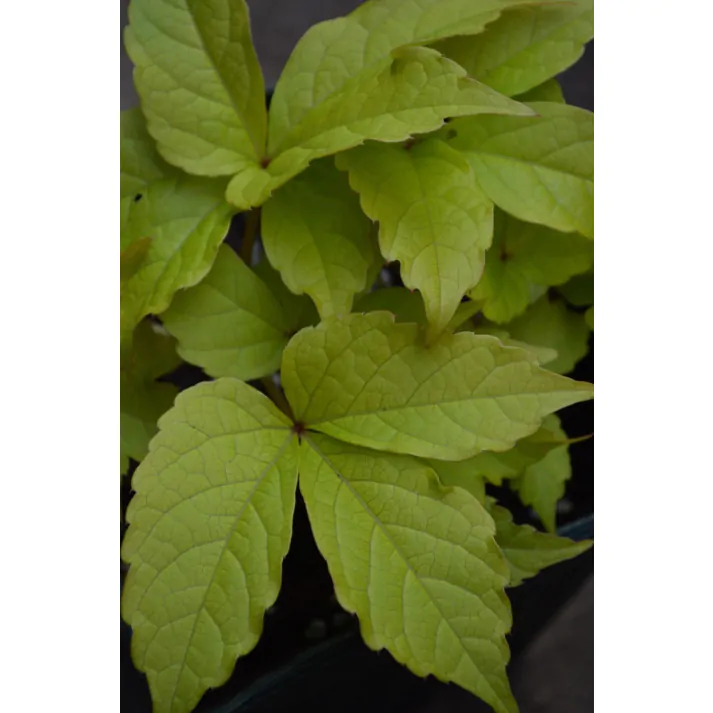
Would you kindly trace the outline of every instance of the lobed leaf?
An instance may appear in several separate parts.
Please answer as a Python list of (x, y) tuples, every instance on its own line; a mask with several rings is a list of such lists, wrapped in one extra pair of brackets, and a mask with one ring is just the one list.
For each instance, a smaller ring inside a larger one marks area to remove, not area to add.
[(282, 561), (289, 546), (297, 480), (297, 441), (286, 418), (267, 398), (240, 381), (228, 378), (200, 384), (180, 394), (174, 407), (159, 422), (160, 431), (151, 443), (150, 452), (133, 476), (132, 486), (136, 493), (127, 510), (128, 528), (121, 555), (130, 565), (122, 596), (122, 616), (133, 629), (132, 656), (137, 669), (146, 673), (156, 713), (190, 713), (207, 689), (225, 683), (238, 657), (250, 651), (258, 641), (265, 610), (275, 602), (280, 586)]
[(264, 83), (259, 63), (252, 44), (248, 11), (245, 0), (132, 0), (129, 7), (129, 25), (124, 35), (127, 51), (135, 66), (134, 81), (148, 125), (149, 133), (156, 139), (159, 151), (166, 160), (192, 174), (213, 176), (232, 175), (249, 162), (257, 162), (262, 158), (266, 141), (267, 121)]
[(303, 300), (292, 295), (295, 304), (290, 313), (259, 276), (243, 263), (240, 257), (228, 246), (222, 245), (211, 271), (199, 284), (176, 295), (170, 307), (162, 316), (165, 327), (178, 339), (180, 355), (188, 362), (200, 366), (212, 377), (230, 376), (247, 381), (272, 374), (279, 369), (282, 352), (292, 334), (301, 326), (301, 318), (304, 311)]
[(485, 264), (485, 252), (491, 243), (493, 226), (493, 205), (479, 188), (467, 163), (460, 154), (439, 140), (426, 140), (405, 151), (403, 147), (368, 144), (338, 157), (338, 165), (348, 170), (351, 185), (359, 193), (363, 210), (371, 218), (379, 222), (379, 239), (381, 251), (386, 260), (399, 260), (405, 287), (419, 290), (424, 300), (427, 317), (434, 335), (442, 332), (453, 317), (466, 291), (478, 283)]
[(347, 177), (335, 168), (333, 161), (329, 159), (315, 163), (302, 174), (281, 188), (263, 208), (261, 234), (266, 254), (271, 264), (280, 272), (287, 287), (296, 294), (308, 294), (315, 303), (322, 319), (350, 312), (354, 296), (368, 287), (367, 279), (371, 266), (378, 259), (369, 236), (372, 224), (360, 210), (358, 196), (350, 189)]
[(565, 232), (578, 232), (593, 239), (593, 114), (583, 109), (551, 102), (536, 102), (528, 105), (540, 115), (536, 117), (461, 117), (450, 122), (440, 134), (451, 146), (465, 155), (473, 167), (478, 181), (485, 192), (500, 208), (523, 221), (540, 224)]
[(433, 675), (444, 681), (457, 683), (489, 703), (498, 713), (511, 713), (517, 710), (504, 670), (510, 654), (505, 637), (511, 626), (510, 608), (504, 592), (508, 569), (493, 539), (495, 528), (492, 520), (478, 500), (458, 489), (442, 490), (432, 470), (413, 458), (379, 453), (349, 445), (312, 433), (302, 441), (300, 452), (300, 485), (318, 547), (327, 561), (340, 605), (359, 617), (363, 639), (373, 649), (385, 649), (419, 676)]
[(354, 314), (302, 330), (290, 341), (283, 355), (282, 382), (296, 419), (308, 427), (352, 443), (382, 450), (444, 460), (460, 460), (485, 450), (507, 450), (519, 439), (536, 432), (545, 416), (562, 407), (592, 398), (592, 385), (568, 379), (541, 369), (527, 351), (503, 346), (496, 338), (464, 332), (445, 336), (426, 348), (416, 324), (395, 324), (387, 313), (375, 312), (364, 315)]

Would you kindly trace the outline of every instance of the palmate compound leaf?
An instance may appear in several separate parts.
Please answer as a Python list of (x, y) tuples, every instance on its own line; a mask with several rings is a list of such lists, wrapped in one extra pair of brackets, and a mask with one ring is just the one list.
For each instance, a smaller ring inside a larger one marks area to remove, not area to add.
[(230, 376), (246, 381), (271, 374), (279, 369), (282, 352), (293, 333), (303, 325), (302, 318), (306, 311), (303, 298), (291, 295), (295, 303), (289, 311), (257, 273), (250, 269), (230, 247), (222, 245), (211, 271), (199, 284), (176, 295), (170, 307), (162, 316), (165, 326), (178, 341), (180, 354), (187, 362), (198, 365), (213, 377)]
[[(544, 458), (528, 466), (518, 478), (509, 481), (511, 488), (515, 490), (523, 504), (532, 507), (540, 518), (545, 528), (552, 533), (556, 531), (556, 510), (557, 502), (564, 496), (566, 483), (572, 476), (571, 463), (567, 444), (552, 449)], [(562, 429), (558, 418), (553, 414), (545, 420), (544, 426), (561, 438), (566, 439), (566, 434)]]
[(444, 681), (454, 682), (488, 702), (498, 713), (514, 713), (517, 709), (504, 671), (510, 654), (505, 637), (511, 626), (511, 611), (503, 590), (508, 578), (507, 566), (493, 539), (496, 527), (483, 506), (463, 490), (441, 488), (433, 471), (413, 457), (381, 453), (346, 444), (312, 432), (303, 439), (300, 449), (300, 484), (317, 544), (327, 561), (340, 605), (359, 616), (363, 638), (372, 649), (384, 648), (419, 676), (432, 674)]
[(504, 347), (496, 338), (469, 333), (447, 334), (428, 347), (424, 345), (422, 332), (416, 324), (397, 324), (388, 313), (375, 312), (364, 315), (354, 314), (302, 330), (291, 341), (283, 354), (282, 383), (296, 419), (307, 427), (351, 443), (381, 450), (445, 460), (462, 460), (485, 450), (507, 450), (518, 440), (535, 432), (546, 415), (568, 405), (592, 398), (593, 385), (568, 379), (541, 369), (532, 356), (522, 349)]
[(512, 514), (505, 508), (490, 502), (486, 506), (496, 525), (495, 539), (507, 561), (510, 569), (510, 587), (518, 586), (526, 579), (533, 577), (545, 568), (575, 557), (591, 548), (593, 544), (592, 540), (577, 541), (547, 533), (543, 533), (528, 525), (518, 525), (513, 522)]
[(564, 374), (571, 372), (579, 361), (587, 354), (590, 329), (582, 315), (569, 309), (562, 298), (553, 297), (548, 293), (535, 302), (521, 315), (512, 321), (504, 325), (504, 329), (515, 339), (534, 345), (554, 349), (557, 353), (557, 358), (547, 362), (547, 369), (554, 372)]
[(563, 3), (540, 3), (508, 9), (481, 33), (475, 37), (459, 36), (442, 41), (433, 46), (466, 69), (470, 76), (509, 96), (521, 94), (539, 85), (574, 64), (584, 52), (584, 45), (594, 36), (593, 0), (569, 0)]
[(546, 287), (564, 284), (572, 276), (586, 271), (592, 266), (594, 259), (593, 242), (576, 233), (562, 233), (543, 226), (522, 222), (502, 211), (496, 210), (493, 243), (486, 256), (485, 267), (482, 279), (469, 293), (470, 299), (482, 302), (482, 310), (485, 317), (492, 322), (506, 323), (523, 313), (530, 303), (530, 284)]
[(352, 79), (343, 88), (309, 113), (270, 154), (268, 167), (249, 165), (232, 179), (225, 197), (240, 210), (262, 204), (275, 189), (306, 168), (310, 161), (355, 147), (370, 139), (386, 142), (400, 142), (414, 134), (426, 133), (439, 128), (446, 117), (482, 114), (533, 116), (533, 109), (500, 95), (486, 86), (468, 78), (460, 66), (431, 49), (420, 47), (408, 47), (397, 50), (367, 72)]
[(151, 442), (149, 454), (133, 475), (132, 486), (136, 493), (127, 510), (128, 528), (121, 555), (130, 565), (122, 597), (122, 616), (133, 629), (132, 656), (137, 668), (147, 674), (156, 713), (190, 713), (207, 689), (226, 682), (238, 657), (252, 650), (261, 634), (264, 611), (275, 602), (280, 586), (282, 562), (289, 546), (296, 492), (298, 446), (289, 421), (266, 397), (238, 380), (226, 378), (200, 384), (180, 394), (174, 407), (159, 421), (160, 432)]
[(379, 259), (370, 235), (372, 224), (360, 209), (358, 196), (350, 188), (347, 176), (335, 167), (333, 159), (329, 158), (316, 162), (303, 173), (278, 190), (262, 209), (261, 235), (266, 254), (272, 266), (279, 270), (286, 285), (296, 294), (308, 294), (315, 303), (322, 318), (350, 313), (354, 296), (368, 287), (367, 281), (373, 263)]
[(140, 265), (121, 286), (121, 322), (122, 334), (130, 332), (145, 315), (158, 314), (167, 309), (176, 291), (196, 284), (207, 274), (213, 263), (219, 246), (226, 234), (234, 211), (224, 200), (224, 182), (217, 179), (198, 179), (183, 177), (152, 182), (142, 192), (139, 200), (131, 203), (131, 209), (121, 229), (121, 243), (122, 253), (137, 241), (150, 240)]
[(264, 151), (267, 126), (264, 83), (258, 60), (252, 45), (247, 5), (244, 0), (132, 0), (129, 7), (129, 25), (125, 33), (126, 49), (135, 65), (134, 81), (148, 125), (149, 133), (156, 139), (159, 151), (166, 160), (192, 174), (212, 176), (231, 175), (248, 163), (260, 161)]
[(359, 194), (364, 212), (379, 224), (379, 240), (382, 255), (388, 260), (400, 260), (401, 276), (406, 287), (419, 290), (423, 298), (432, 336), (441, 333), (453, 317), (466, 291), (478, 283), (485, 264), (485, 252), (491, 244), (493, 225), (493, 204), (480, 189), (466, 160), (442, 141), (426, 140), (408, 148), (370, 143), (338, 157), (337, 164), (348, 171), (350, 184)]
[(494, 203), (508, 213), (524, 221), (541, 224), (564, 232), (578, 232), (593, 239), (593, 114), (583, 109), (552, 102), (534, 102), (528, 105), (538, 113), (538, 117), (463, 117), (455, 119), (437, 134), (466, 156), (473, 167), (479, 184)]
[(122, 355), (120, 378), (120, 471), (122, 475), (127, 472), (130, 458), (138, 462), (142, 460), (148, 451), (149, 442), (156, 432), (158, 418), (169, 409), (178, 391), (172, 384), (156, 382), (157, 378), (175, 369), (180, 363), (176, 350), (175, 340), (149, 321), (144, 319), (134, 331), (130, 347)]

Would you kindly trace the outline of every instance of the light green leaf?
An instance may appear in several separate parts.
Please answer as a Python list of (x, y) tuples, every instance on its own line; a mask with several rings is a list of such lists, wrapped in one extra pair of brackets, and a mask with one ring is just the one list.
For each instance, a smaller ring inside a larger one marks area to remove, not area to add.
[(234, 174), (249, 161), (257, 162), (263, 157), (267, 125), (263, 76), (252, 44), (247, 6), (243, 0), (133, 0), (129, 7), (130, 24), (125, 33), (126, 49), (135, 65), (134, 81), (148, 125), (149, 133), (156, 139), (159, 151), (167, 161), (192, 174), (214, 176)]
[(168, 180), (152, 183), (145, 189), (142, 199), (134, 205), (121, 233), (121, 251), (139, 240), (150, 236), (151, 242), (138, 270), (122, 285), (121, 304), (121, 316), (122, 332), (130, 330), (147, 314), (159, 314), (167, 309), (176, 291), (197, 284), (209, 271), (219, 246), (227, 232), (233, 211), (223, 199), (224, 182), (213, 180), (187, 178), (181, 181)]
[(503, 590), (509, 570), (493, 538), (495, 530), (493, 521), (479, 502), (461, 489), (442, 490), (432, 470), (413, 458), (376, 453), (311, 433), (303, 442), (300, 451), (300, 484), (317, 544), (327, 561), (340, 605), (359, 616), (363, 639), (373, 650), (385, 649), (419, 676), (434, 675), (442, 681), (454, 682), (488, 702), (498, 713), (514, 713), (517, 709), (504, 671), (510, 654), (505, 637), (511, 626), (511, 611)]
[(563, 71), (576, 62), (584, 52), (584, 45), (594, 37), (593, 8), (592, 0), (569, 0), (565, 3), (549, 4), (541, 3), (523, 7), (515, 7), (506, 11), (480, 34), (474, 37), (455, 37), (438, 43), (435, 47), (465, 68), (471, 77), (481, 81), (507, 96), (514, 96), (530, 90)]
[(486, 500), (486, 483), (484, 478), (475, 472), (470, 463), (472, 459), (468, 459), (464, 461), (443, 461), (427, 458), (424, 462), (435, 471), (441, 484), (447, 487), (459, 487), (471, 494), (483, 505)]
[(164, 179), (180, 176), (180, 172), (165, 162), (159, 155), (156, 149), (155, 143), (146, 130), (145, 121), (140, 109), (135, 108), (120, 112), (121, 141), (120, 146), (120, 162), (121, 172), (120, 185), (121, 199), (128, 197), (133, 199), (150, 183)]
[(297, 478), (297, 442), (288, 421), (266, 397), (234, 378), (200, 384), (180, 394), (173, 409), (163, 416), (147, 457), (134, 474), (132, 486), (136, 493), (127, 510), (128, 528), (121, 555), (130, 565), (123, 592), (122, 616), (133, 629), (132, 657), (137, 668), (147, 674), (156, 713), (190, 713), (208, 688), (220, 686), (228, 679), (237, 658), (253, 649), (261, 633), (264, 611), (275, 602), (280, 586), (282, 561), (289, 547)]
[(231, 376), (245, 381), (262, 377), (279, 370), (282, 352), (290, 337), (298, 328), (297, 309), (290, 315), (263, 281), (250, 269), (230, 247), (223, 245), (209, 274), (197, 285), (176, 295), (170, 307), (162, 316), (165, 327), (179, 340), (179, 352), (185, 360), (202, 368), (212, 377)]
[(122, 354), (120, 381), (120, 445), (122, 474), (127, 471), (129, 457), (139, 463), (147, 453), (149, 442), (156, 432), (158, 418), (170, 408), (178, 391), (177, 387), (167, 383), (157, 383), (155, 379), (174, 370), (180, 363), (176, 350), (175, 341), (158, 326), (145, 319), (135, 330), (130, 348)]
[(518, 101), (523, 103), (542, 102), (550, 102), (567, 104), (561, 87), (557, 79), (553, 78), (524, 93), (513, 97)]
[(592, 331), (594, 330), (594, 308), (592, 305), (586, 312), (584, 316), (587, 324)]
[(350, 312), (354, 295), (368, 287), (367, 276), (372, 263), (377, 259), (370, 236), (371, 223), (360, 209), (358, 196), (350, 189), (347, 176), (335, 168), (332, 158), (314, 164), (302, 174), (281, 188), (263, 208), (261, 234), (266, 254), (272, 266), (279, 270), (287, 287), (297, 294), (307, 293), (314, 301), (322, 319)]
[(487, 254), (484, 273), (480, 283), (468, 293), (471, 299), (483, 302), (482, 312), (487, 319), (497, 323), (509, 322), (526, 310), (530, 302), (530, 283), (545, 286), (561, 285), (575, 274), (588, 270), (594, 262), (593, 242), (576, 233), (562, 233), (540, 225), (522, 222), (500, 211), (496, 211), (493, 244)]
[[(518, 478), (510, 481), (511, 487), (516, 490), (523, 504), (533, 507), (547, 530), (554, 533), (556, 529), (556, 510), (557, 502), (564, 496), (566, 483), (572, 476), (571, 464), (567, 444), (552, 450), (542, 459), (527, 467), (522, 475)], [(566, 440), (566, 434), (562, 429), (556, 416), (552, 415), (544, 424), (560, 437)]]
[(511, 576), (509, 586), (513, 587), (534, 576), (544, 569), (560, 562), (571, 559), (590, 549), (593, 544), (593, 540), (574, 541), (570, 539), (538, 531), (528, 525), (519, 525), (514, 523), (511, 514), (507, 509), (497, 505), (491, 505), (488, 509), (496, 524), (496, 540), (510, 567)]
[(565, 284), (559, 287), (558, 290), (565, 298), (569, 303), (576, 307), (587, 307), (593, 305), (594, 301), (594, 277), (593, 270), (585, 274), (575, 276)]
[(227, 201), (241, 209), (261, 204), (281, 185), (300, 172), (313, 160), (355, 147), (370, 139), (387, 142), (403, 141), (414, 134), (426, 133), (439, 128), (447, 117), (480, 114), (494, 114), (532, 116), (533, 110), (501, 95), (486, 86), (468, 78), (462, 68), (433, 50), (421, 47), (409, 47), (398, 51), (395, 57), (390, 57), (374, 71), (358, 77), (344, 87), (343, 91), (322, 103), (316, 108), (270, 152), (271, 163), (265, 168), (248, 166), (231, 180), (226, 193)]
[(509, 333), (496, 325), (491, 325), (486, 323), (476, 327), (466, 328), (476, 334), (488, 334), (494, 336), (505, 346), (516, 347), (527, 351), (538, 364), (543, 365), (547, 365), (556, 359), (558, 355), (556, 350), (548, 347), (544, 347), (530, 344), (517, 340), (511, 338)]
[(575, 231), (593, 239), (593, 113), (579, 108), (555, 103), (537, 102), (529, 105), (538, 113), (539, 117), (471, 117), (454, 119), (439, 134), (454, 148), (464, 153), (473, 167), (481, 187), (500, 208), (524, 221), (541, 224), (565, 232)]
[(379, 0), (364, 3), (349, 16), (320, 23), (311, 28), (298, 43), (288, 61), (276, 86), (270, 109), (269, 144), (271, 155), (296, 128), (311, 123), (311, 114), (342, 93), (349, 94), (348, 85), (361, 76), (373, 75), (389, 63), (393, 51), (411, 45), (424, 44), (457, 34), (476, 34), (498, 17), (502, 10), (512, 5), (521, 4), (521, 0)]
[(575, 366), (587, 353), (590, 330), (583, 316), (569, 309), (562, 299), (552, 299), (546, 294), (529, 308), (524, 314), (504, 326), (512, 338), (531, 344), (546, 347), (556, 350), (558, 357), (547, 364), (548, 370), (563, 374), (571, 372)]
[(425, 325), (427, 321), (423, 301), (419, 292), (410, 290), (404, 287), (399, 286), (374, 290), (356, 299), (353, 309), (355, 313), (363, 313), (375, 311), (387, 311), (394, 315), (396, 322), (410, 322)]
[(546, 414), (591, 397), (592, 384), (576, 382), (540, 369), (528, 353), (516, 348), (504, 348), (496, 338), (466, 332), (445, 336), (429, 347), (425, 346), (417, 324), (395, 324), (389, 313), (375, 312), (364, 315), (354, 314), (339, 320), (330, 320), (297, 333), (283, 353), (282, 378), (285, 392), (297, 419), (307, 426), (349, 442), (372, 448), (445, 460), (462, 460), (484, 450), (507, 450), (519, 439), (536, 432)]
[(406, 150), (402, 147), (369, 144), (338, 157), (338, 166), (348, 169), (351, 186), (360, 194), (363, 211), (379, 224), (380, 251), (386, 259), (400, 261), (402, 279), (406, 287), (420, 290), (433, 335), (440, 333), (453, 317), (466, 291), (477, 283), (483, 271), (486, 251), (492, 241), (493, 205), (478, 187), (466, 160), (441, 141), (427, 140)]

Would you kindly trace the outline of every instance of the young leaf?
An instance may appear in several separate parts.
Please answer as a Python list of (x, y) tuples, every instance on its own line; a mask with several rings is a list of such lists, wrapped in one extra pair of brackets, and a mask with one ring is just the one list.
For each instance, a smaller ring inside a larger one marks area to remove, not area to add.
[(354, 313), (365, 313), (375, 311), (387, 311), (394, 315), (396, 322), (410, 322), (422, 325), (427, 323), (424, 303), (419, 292), (410, 290), (404, 287), (399, 286), (375, 290), (356, 299), (353, 309)]
[(297, 479), (297, 440), (286, 417), (263, 395), (233, 378), (200, 384), (180, 394), (173, 409), (163, 416), (147, 457), (134, 474), (132, 486), (136, 493), (127, 510), (128, 528), (121, 555), (131, 565), (123, 590), (122, 615), (133, 630), (132, 657), (138, 669), (147, 674), (156, 713), (190, 713), (206, 690), (226, 682), (238, 657), (252, 650), (260, 635), (265, 610), (274, 603), (280, 587), (282, 562), (289, 545)]
[(542, 366), (547, 365), (556, 359), (558, 355), (556, 350), (549, 347), (544, 347), (530, 344), (517, 340), (511, 338), (508, 332), (494, 325), (490, 325), (486, 323), (474, 328), (465, 327), (462, 331), (471, 331), (476, 334), (487, 334), (496, 337), (505, 346), (517, 347), (526, 351), (531, 355), (534, 360)]
[(135, 65), (134, 81), (148, 125), (149, 133), (156, 139), (159, 151), (167, 161), (192, 174), (214, 176), (234, 174), (249, 161), (257, 162), (263, 157), (267, 126), (264, 83), (258, 60), (252, 45), (247, 5), (243, 0), (133, 0), (129, 7), (130, 24), (125, 33), (126, 49)]
[(566, 104), (565, 98), (561, 87), (557, 79), (553, 78), (524, 93), (514, 97), (517, 101), (528, 104), (534, 102), (550, 102)]
[(587, 353), (590, 330), (583, 316), (569, 309), (564, 301), (560, 299), (552, 300), (546, 295), (541, 298), (522, 315), (506, 325), (505, 328), (512, 337), (527, 343), (551, 348), (557, 351), (557, 358), (547, 364), (548, 370), (563, 374), (571, 372), (575, 366)]
[(459, 487), (473, 495), (483, 505), (486, 500), (486, 483), (484, 478), (475, 472), (470, 463), (471, 459), (463, 461), (443, 461), (431, 459), (426, 459), (424, 462), (436, 473), (441, 484), (447, 487)]
[(424, 300), (427, 317), (435, 334), (440, 333), (451, 320), (466, 291), (479, 281), (485, 262), (485, 252), (491, 243), (493, 226), (493, 205), (479, 188), (467, 163), (460, 154), (439, 140), (427, 140), (406, 150), (402, 147), (369, 144), (338, 157), (338, 165), (348, 170), (350, 183), (359, 194), (364, 212), (379, 223), (379, 240), (382, 254), (388, 260), (400, 260), (402, 278), (406, 287), (419, 290)]
[(231, 376), (245, 381), (262, 377), (279, 370), (282, 352), (292, 333), (297, 332), (299, 309), (289, 314), (260, 278), (250, 269), (230, 247), (222, 245), (210, 273), (197, 285), (176, 295), (170, 307), (162, 316), (165, 327), (179, 340), (179, 353), (187, 362), (198, 365), (212, 377)]
[(587, 324), (592, 331), (594, 330), (594, 308), (592, 305), (586, 312), (584, 316)]
[[(550, 451), (544, 458), (527, 467), (522, 475), (516, 479), (510, 481), (511, 487), (516, 490), (523, 504), (533, 507), (549, 532), (556, 532), (556, 504), (565, 494), (565, 484), (572, 476), (571, 464), (567, 445), (563, 445)], [(566, 434), (561, 428), (558, 417), (552, 415), (546, 420), (545, 425), (560, 437), (566, 440)]]
[(120, 112), (120, 127), (121, 131), (120, 150), (120, 186), (121, 198), (140, 199), (138, 195), (148, 184), (167, 178), (178, 177), (181, 173), (168, 164), (161, 158), (156, 149), (155, 143), (146, 130), (145, 121), (140, 109), (135, 108)]
[(122, 231), (121, 240), (122, 251), (137, 241), (150, 236), (151, 242), (138, 270), (122, 285), (121, 304), (122, 332), (132, 329), (145, 315), (162, 313), (169, 305), (176, 291), (193, 285), (200, 281), (210, 269), (220, 244), (227, 232), (233, 211), (223, 199), (224, 185), (222, 181), (186, 178), (182, 180), (166, 180), (152, 183), (147, 186), (140, 201), (134, 204)]
[(303, 123), (309, 123), (308, 114), (344, 91), (346, 85), (362, 74), (372, 74), (390, 60), (391, 53), (399, 48), (427, 43), (458, 34), (475, 34), (482, 31), (486, 24), (495, 20), (503, 9), (527, 0), (420, 0), (379, 0), (364, 3), (349, 16), (320, 23), (311, 28), (298, 43), (288, 61), (276, 86), (270, 109), (269, 147), (272, 155), (288, 135)]
[(167, 383), (158, 383), (154, 380), (174, 369), (181, 363), (176, 353), (175, 340), (146, 320), (136, 327), (131, 345), (122, 356), (120, 380), (120, 435), (121, 471), (122, 475), (127, 471), (129, 457), (139, 463), (147, 453), (150, 440), (157, 431), (157, 422), (160, 416), (170, 408), (178, 391), (177, 387)]
[(483, 302), (482, 311), (487, 319), (497, 323), (509, 322), (526, 310), (530, 302), (530, 284), (535, 283), (544, 286), (562, 285), (573, 275), (583, 272), (590, 268), (594, 259), (593, 242), (576, 233), (563, 233), (538, 225), (522, 222), (498, 210), (496, 211), (493, 244), (486, 257), (484, 274), (477, 286), (469, 292), (470, 299)]
[(384, 648), (419, 676), (431, 674), (445, 682), (454, 682), (488, 702), (498, 713), (514, 713), (517, 709), (504, 670), (510, 655), (505, 637), (511, 626), (511, 612), (503, 590), (508, 576), (508, 568), (494, 540), (494, 522), (476, 499), (459, 489), (443, 491), (431, 469), (411, 457), (386, 455), (342, 443), (311, 433), (300, 447), (300, 485), (318, 547), (327, 561), (340, 605), (360, 618), (362, 637), (373, 650)]
[(501, 95), (484, 85), (469, 79), (463, 69), (434, 50), (421, 47), (409, 47), (400, 50), (377, 67), (377, 71), (358, 76), (337, 94), (317, 107), (270, 152), (271, 161), (266, 168), (248, 166), (231, 180), (226, 193), (227, 200), (240, 209), (264, 202), (275, 189), (303, 170), (313, 160), (355, 147), (370, 139), (388, 142), (402, 141), (414, 134), (431, 132), (441, 126), (446, 117), (481, 114), (533, 116), (534, 110)]
[(435, 47), (465, 68), (470, 76), (511, 97), (530, 90), (574, 64), (583, 54), (584, 46), (594, 35), (592, 0), (569, 0), (564, 3), (543, 4), (513, 8), (506, 11), (480, 34), (474, 37), (455, 37), (438, 43)]
[(497, 505), (491, 505), (488, 509), (496, 524), (496, 540), (510, 567), (510, 587), (518, 586), (526, 579), (533, 577), (545, 568), (566, 560), (572, 559), (592, 547), (594, 541), (588, 540), (577, 542), (570, 539), (538, 531), (528, 525), (515, 525), (511, 514), (507, 509)]
[(372, 242), (369, 238), (371, 223), (360, 209), (358, 196), (350, 189), (347, 177), (334, 166), (333, 160), (327, 159), (313, 164), (308, 170), (281, 188), (263, 208), (261, 234), (266, 254), (271, 264), (281, 272), (285, 284), (296, 294), (308, 294), (315, 303), (322, 319), (350, 312), (354, 295), (368, 287), (367, 276), (372, 263), (377, 259)]
[(540, 114), (537, 118), (521, 117), (471, 117), (455, 119), (439, 133), (454, 148), (464, 153), (471, 163), (482, 188), (499, 207), (523, 221), (541, 224), (565, 232), (575, 231), (593, 239), (593, 114), (583, 109), (555, 103), (538, 102), (528, 105)]
[(535, 432), (547, 414), (571, 404), (592, 398), (592, 385), (568, 379), (542, 370), (525, 350), (504, 347), (496, 338), (466, 332), (444, 336), (429, 347), (424, 346), (418, 325), (396, 324), (388, 313), (376, 312), (365, 315), (355, 314), (302, 330), (290, 341), (283, 355), (282, 382), (296, 418), (308, 427), (355, 444), (382, 450), (444, 460), (462, 460), (484, 450), (507, 450), (519, 439)]
[(593, 305), (594, 301), (594, 277), (593, 270), (585, 274), (575, 276), (565, 284), (557, 288), (558, 292), (563, 295), (570, 304), (576, 307), (587, 307)]

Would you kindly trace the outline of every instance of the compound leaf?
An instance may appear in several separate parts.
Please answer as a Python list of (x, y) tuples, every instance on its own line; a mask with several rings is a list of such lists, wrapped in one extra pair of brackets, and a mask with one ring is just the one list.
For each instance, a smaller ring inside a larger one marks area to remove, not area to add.
[(288, 314), (282, 304), (255, 272), (250, 269), (230, 247), (222, 245), (211, 271), (198, 285), (176, 295), (170, 307), (162, 316), (165, 327), (178, 339), (180, 355), (188, 362), (200, 366), (212, 377), (231, 376), (245, 381), (262, 377), (279, 370), (282, 352), (290, 337), (298, 328), (299, 309)]
[(465, 68), (470, 76), (509, 96), (524, 93), (563, 71), (576, 62), (584, 52), (584, 45), (594, 36), (593, 9), (592, 0), (572, 0), (561, 4), (541, 4), (508, 9), (479, 35), (472, 37), (458, 36), (439, 42), (435, 47)]
[(593, 239), (593, 114), (583, 109), (553, 102), (536, 102), (528, 105), (538, 113), (539, 117), (461, 117), (450, 122), (439, 134), (454, 148), (464, 153), (473, 166), (478, 181), (485, 192), (499, 207), (523, 221), (540, 224), (565, 232), (578, 232)]
[(243, 0), (133, 0), (129, 7), (130, 24), (125, 33), (126, 49), (135, 65), (134, 81), (148, 125), (149, 133), (156, 139), (159, 151), (166, 160), (192, 174), (214, 176), (234, 174), (247, 163), (259, 161), (264, 153), (267, 125), (263, 76), (252, 43), (247, 5)]
[(406, 150), (402, 147), (368, 144), (338, 157), (338, 165), (348, 170), (351, 185), (359, 193), (363, 210), (372, 219), (379, 222), (379, 239), (381, 252), (386, 259), (400, 261), (402, 279), (406, 287), (420, 290), (433, 334), (439, 334), (452, 319), (466, 291), (479, 281), (485, 262), (485, 252), (491, 243), (493, 226), (493, 204), (478, 187), (467, 161), (442, 141), (426, 140)]
[(384, 648), (419, 676), (433, 675), (444, 681), (455, 682), (489, 703), (498, 713), (513, 713), (517, 710), (504, 670), (510, 654), (505, 637), (511, 626), (510, 608), (504, 593), (509, 570), (494, 540), (495, 525), (480, 502), (460, 489), (442, 490), (433, 471), (414, 458), (382, 454), (346, 444), (313, 433), (303, 440), (300, 452), (300, 484), (318, 547), (327, 561), (340, 605), (359, 616), (363, 638), (373, 650)]
[(374, 312), (364, 315), (354, 314), (302, 330), (290, 341), (283, 355), (282, 382), (296, 419), (311, 428), (352, 443), (382, 450), (444, 460), (462, 460), (484, 450), (508, 450), (517, 440), (535, 432), (547, 414), (571, 404), (591, 398), (592, 386), (542, 370), (527, 351), (503, 346), (496, 338), (469, 333), (447, 334), (427, 348), (418, 325), (395, 323), (388, 313)]
[(530, 283), (548, 287), (562, 284), (574, 275), (586, 271), (592, 266), (594, 259), (593, 242), (576, 233), (562, 233), (540, 225), (522, 222), (498, 210), (496, 211), (493, 244), (487, 254), (483, 276), (477, 286), (469, 292), (469, 297), (476, 301), (481, 301), (483, 314), (487, 319), (497, 323), (509, 322), (526, 310), (530, 302)]
[(179, 180), (165, 180), (152, 183), (146, 187), (139, 202), (133, 203), (121, 234), (122, 252), (138, 240), (151, 239), (141, 263), (129, 279), (122, 284), (121, 301), (121, 318), (122, 332), (129, 331), (146, 315), (159, 314), (167, 309), (176, 291), (196, 284), (209, 272), (219, 247), (227, 232), (233, 211), (223, 198), (224, 182), (217, 180), (187, 178)]
[(575, 366), (587, 353), (590, 330), (583, 316), (569, 309), (562, 299), (551, 299), (549, 295), (545, 295), (528, 308), (526, 312), (507, 324), (505, 328), (512, 338), (534, 345), (554, 349), (557, 353), (557, 358), (546, 363), (548, 370), (563, 374), (571, 372)]
[(281, 188), (263, 208), (261, 235), (266, 254), (273, 267), (279, 270), (287, 287), (297, 294), (307, 293), (315, 303), (322, 318), (350, 313), (354, 295), (368, 287), (367, 279), (372, 263), (378, 259), (369, 236), (372, 224), (360, 209), (358, 196), (350, 189), (347, 177), (334, 166), (333, 159), (316, 162), (302, 174)]
[(528, 525), (518, 525), (513, 522), (512, 514), (505, 508), (497, 505), (491, 505), (488, 509), (496, 524), (496, 540), (510, 567), (510, 587), (518, 586), (526, 579), (533, 577), (545, 568), (575, 557), (591, 548), (594, 541), (586, 540), (578, 542), (551, 534), (540, 532)]
[(121, 555), (130, 565), (122, 597), (122, 616), (133, 629), (132, 656), (137, 668), (147, 674), (156, 713), (190, 713), (207, 688), (219, 686), (228, 679), (237, 658), (253, 649), (260, 635), (265, 610), (274, 603), (280, 587), (282, 562), (289, 545), (297, 479), (297, 441), (287, 420), (267, 398), (240, 381), (228, 378), (200, 384), (180, 394), (174, 407), (160, 419), (158, 435), (152, 440), (149, 453), (133, 476), (132, 486), (136, 493), (127, 510), (128, 528)]

